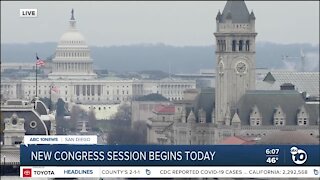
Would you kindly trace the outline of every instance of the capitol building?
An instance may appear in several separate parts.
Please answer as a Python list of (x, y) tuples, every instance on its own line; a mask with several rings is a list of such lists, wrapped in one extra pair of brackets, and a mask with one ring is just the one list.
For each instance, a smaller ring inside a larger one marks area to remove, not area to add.
[(88, 111), (93, 109), (98, 119), (108, 119), (112, 114), (116, 112), (118, 107), (123, 103), (129, 103), (136, 98), (142, 96), (155, 93), (160, 94), (171, 101), (183, 99), (183, 92), (187, 89), (191, 89), (196, 88), (196, 84), (195, 80), (185, 80), (174, 78), (168, 78), (159, 80), (143, 79), (129, 79), (114, 77), (100, 77), (93, 71), (93, 60), (90, 54), (90, 50), (86, 42), (84, 37), (77, 28), (77, 24), (73, 9), (72, 11), (68, 29), (61, 37), (59, 41), (52, 61), (46, 61), (45, 68), (51, 69), (47, 77), (38, 77), (36, 89), (36, 79), (34, 76), (21, 79), (2, 78), (1, 87), (1, 94), (4, 99), (21, 99), (32, 100), (36, 95), (41, 98), (50, 98), (55, 102), (60, 98), (66, 102), (71, 107), (76, 104)]
[(72, 79), (94, 79), (98, 77), (93, 71), (93, 66), (92, 68), (93, 61), (90, 56), (90, 51), (88, 45), (87, 45), (83, 36), (76, 28), (76, 21), (74, 17), (74, 12), (72, 9), (72, 15), (69, 21), (70, 25), (68, 31), (63, 34), (59, 42), (55, 53), (55, 57), (53, 60), (52, 69), (52, 73), (48, 74), (50, 79), (65, 79), (63, 78)]

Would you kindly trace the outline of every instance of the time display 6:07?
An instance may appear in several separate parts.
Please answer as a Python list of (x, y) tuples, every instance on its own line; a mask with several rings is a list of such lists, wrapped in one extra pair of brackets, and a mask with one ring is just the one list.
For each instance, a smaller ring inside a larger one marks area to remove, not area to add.
[(280, 151), (279, 149), (266, 149), (265, 152), (266, 155), (278, 155)]

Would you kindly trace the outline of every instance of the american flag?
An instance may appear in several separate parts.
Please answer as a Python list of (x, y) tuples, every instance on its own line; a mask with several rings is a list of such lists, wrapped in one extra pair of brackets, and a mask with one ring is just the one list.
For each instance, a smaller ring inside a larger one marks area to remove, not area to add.
[(36, 62), (36, 66), (40, 66), (40, 67), (45, 65), (45, 61), (40, 59), (37, 54), (36, 57), (37, 61)]

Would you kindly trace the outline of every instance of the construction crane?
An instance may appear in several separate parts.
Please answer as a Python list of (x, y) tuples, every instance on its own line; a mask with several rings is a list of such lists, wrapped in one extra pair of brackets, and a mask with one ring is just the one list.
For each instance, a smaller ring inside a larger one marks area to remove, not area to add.
[(286, 62), (289, 60), (298, 59), (302, 60), (301, 61), (301, 69), (300, 69), (303, 73), (305, 70), (305, 55), (302, 49), (300, 51), (300, 56), (298, 57), (296, 57), (285, 55), (282, 56), (282, 60)]

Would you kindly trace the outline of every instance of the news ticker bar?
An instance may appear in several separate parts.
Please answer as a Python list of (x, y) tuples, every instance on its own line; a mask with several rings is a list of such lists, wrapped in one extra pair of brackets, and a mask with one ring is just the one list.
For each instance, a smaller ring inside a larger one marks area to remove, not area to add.
[(20, 146), (20, 162), (21, 166), (106, 166), (171, 166), (294, 166), (298, 165), (311, 166), (320, 166), (320, 146), (316, 145), (225, 145), (69, 145), (71, 144), (35, 145), (32, 144), (27, 146), (23, 145)]
[(52, 178), (90, 178), (108, 177), (111, 178), (218, 178), (261, 178), (265, 177), (272, 178), (320, 178), (320, 166), (308, 167), (301, 166), (291, 167), (271, 167), (267, 166), (263, 167), (239, 167), (235, 166), (227, 167), (209, 167), (205, 166), (185, 167), (180, 167), (176, 166), (172, 167), (157, 167), (153, 166), (141, 167), (91, 167), (93, 166), (85, 167), (44, 167), (20, 166), (20, 177), (25, 178), (39, 178), (43, 177)]

